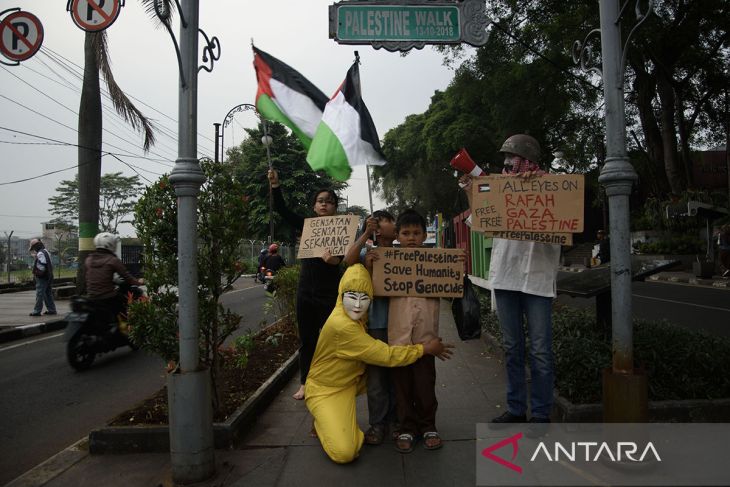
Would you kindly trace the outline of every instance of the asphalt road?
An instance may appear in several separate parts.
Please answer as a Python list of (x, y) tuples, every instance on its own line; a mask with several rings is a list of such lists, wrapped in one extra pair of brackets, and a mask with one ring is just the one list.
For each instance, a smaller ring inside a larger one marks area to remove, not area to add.
[[(161, 359), (140, 351), (134, 352), (127, 347), (99, 357), (90, 370), (80, 373), (74, 372), (66, 362), (63, 334), (56, 332), (0, 346), (0, 485), (7, 483), (88, 434), (90, 430), (102, 426), (115, 415), (133, 406), (154, 393), (164, 385), (165, 365)], [(274, 319), (262, 316), (261, 310), (266, 298), (261, 285), (255, 285), (253, 279), (247, 278), (237, 283), (235, 289), (223, 295), (222, 304), (244, 317), (238, 333), (259, 329), (263, 320), (270, 322)]]
[[(664, 319), (675, 324), (694, 330), (703, 330), (709, 333), (730, 338), (730, 289), (687, 285), (662, 282), (632, 282), (632, 304), (634, 317), (653, 320)], [(557, 302), (576, 307), (595, 307), (595, 298), (573, 298), (560, 295)]]

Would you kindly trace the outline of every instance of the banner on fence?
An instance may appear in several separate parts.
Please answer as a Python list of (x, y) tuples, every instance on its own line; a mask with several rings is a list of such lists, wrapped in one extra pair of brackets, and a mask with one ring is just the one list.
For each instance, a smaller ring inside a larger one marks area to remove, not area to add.
[(520, 240), (551, 241), (547, 236), (543, 237), (539, 234), (568, 234), (583, 232), (584, 202), (584, 175), (547, 175), (527, 179), (506, 175), (492, 175), (484, 177), (475, 178), (472, 188), (472, 230), (487, 232), (509, 232)]
[(403, 296), (431, 298), (436, 297), (462, 297), (464, 289), (463, 281), (464, 263), (464, 253), (462, 249), (402, 248), (385, 248), (381, 247), (373, 250), (379, 254), (373, 265), (373, 279), (375, 296)]
[(310, 218), (305, 219), (302, 236), (299, 245), (298, 258), (314, 258), (321, 257), (328, 250), (335, 256), (343, 256), (355, 241), (360, 218), (356, 215), (336, 215), (334, 216)]

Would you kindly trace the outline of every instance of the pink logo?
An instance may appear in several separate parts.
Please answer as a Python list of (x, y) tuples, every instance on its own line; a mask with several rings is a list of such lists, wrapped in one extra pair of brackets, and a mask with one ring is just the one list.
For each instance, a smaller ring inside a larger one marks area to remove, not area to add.
[(518, 452), (518, 440), (522, 439), (523, 433), (518, 433), (510, 437), (500, 441), (482, 450), (482, 455), (487, 458), (497, 463), (518, 473), (522, 474), (522, 468), (515, 464), (493, 454), (493, 452), (511, 443), (513, 448), (511, 460), (514, 460)]

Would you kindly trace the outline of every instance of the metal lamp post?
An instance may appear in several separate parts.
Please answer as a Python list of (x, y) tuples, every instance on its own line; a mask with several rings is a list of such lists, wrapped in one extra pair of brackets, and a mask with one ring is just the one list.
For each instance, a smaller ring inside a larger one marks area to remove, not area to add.
[(199, 1), (175, 2), (180, 16), (180, 42), (179, 46), (170, 26), (170, 12), (164, 2), (155, 1), (155, 11), (172, 38), (176, 51), (180, 73), (178, 131), (178, 157), (170, 178), (177, 197), (178, 211), (178, 241), (179, 345), (180, 357), (177, 369), (168, 375), (168, 398), (172, 476), (176, 483), (187, 484), (209, 479), (215, 472), (211, 383), (209, 370), (201, 366), (199, 353), (197, 245), (197, 198), (205, 178), (197, 158), (197, 109), (198, 33), (202, 34), (208, 43), (203, 49), (203, 61), (211, 64), (199, 67), (211, 72), (213, 63), (220, 55), (220, 45), (216, 37), (210, 39), (199, 27)]
[[(626, 147), (624, 92), (623, 88), (626, 51), (631, 37), (652, 12), (653, 2), (649, 1), (646, 11), (642, 12), (637, 1), (636, 9), (637, 21), (627, 38), (625, 46), (621, 45), (621, 20), (629, 1), (619, 8), (618, 0), (600, 0), (600, 30), (596, 29), (590, 32), (582, 42), (575, 41), (573, 56), (576, 63), (580, 62), (582, 69), (602, 75), (605, 105), (607, 158), (599, 176), (599, 182), (605, 187), (608, 198), (611, 260), (612, 334), (612, 368), (603, 371), (603, 392), (604, 422), (644, 422), (648, 416), (647, 382), (645, 373), (634, 369), (631, 283), (632, 277), (630, 254), (629, 197), (633, 186), (638, 179), (635, 171), (628, 158)], [(592, 58), (587, 39), (595, 34), (600, 34), (602, 69), (586, 67)]]
[[(218, 123), (214, 123), (215, 131), (215, 163), (219, 162), (219, 147), (217, 142), (220, 138), (220, 150), (221, 158), (225, 158), (224, 137), (224, 131), (227, 126), (231, 124), (236, 113), (250, 110), (255, 112), (262, 124), (264, 134), (261, 139), (261, 142), (266, 148), (268, 168), (272, 170), (270, 147), (273, 142), (272, 138), (268, 133), (268, 128), (266, 120), (261, 117), (254, 104), (242, 103), (231, 108), (224, 118), (222, 124)], [(274, 236), (273, 203), (273, 194), (271, 188), (269, 188), (269, 232), (268, 243), (273, 242)]]

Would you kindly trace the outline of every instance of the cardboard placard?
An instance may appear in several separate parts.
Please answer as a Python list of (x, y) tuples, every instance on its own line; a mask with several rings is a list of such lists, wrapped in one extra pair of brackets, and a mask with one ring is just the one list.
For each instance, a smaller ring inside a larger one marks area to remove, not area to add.
[(520, 231), (512, 232), (503, 231), (505, 232), (484, 232), (485, 237), (490, 238), (498, 238), (511, 240), (532, 241), (539, 243), (556, 244), (569, 246), (573, 244), (572, 233), (547, 233)]
[(373, 281), (375, 296), (400, 296), (433, 298), (438, 297), (462, 297), (464, 289), (463, 280), (464, 274), (463, 249), (408, 248), (388, 248), (380, 247), (373, 250), (378, 253), (378, 259), (374, 261), (373, 270)]
[(310, 218), (305, 219), (302, 235), (299, 245), (298, 258), (317, 258), (322, 256), (326, 250), (330, 250), (332, 256), (343, 256), (356, 239), (360, 218), (356, 215), (335, 215), (333, 216)]
[(508, 175), (493, 175), (474, 179), (472, 187), (472, 229), (485, 232), (523, 232), (561, 234), (583, 232), (584, 219), (584, 175), (548, 175), (526, 179)]

